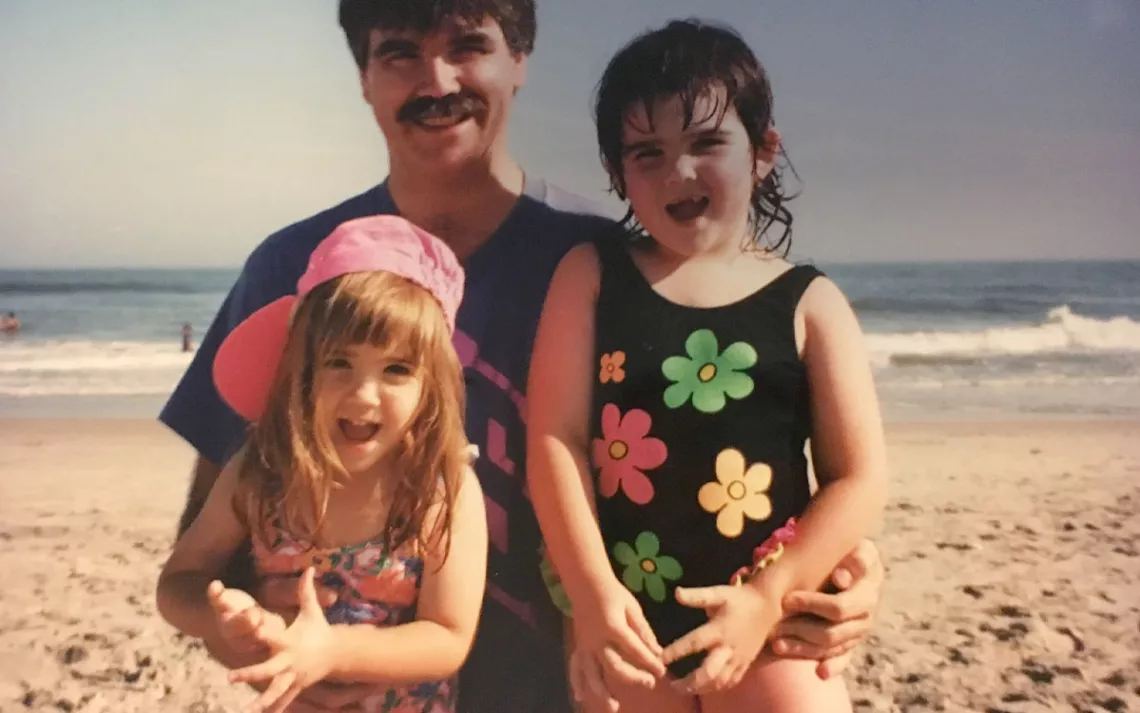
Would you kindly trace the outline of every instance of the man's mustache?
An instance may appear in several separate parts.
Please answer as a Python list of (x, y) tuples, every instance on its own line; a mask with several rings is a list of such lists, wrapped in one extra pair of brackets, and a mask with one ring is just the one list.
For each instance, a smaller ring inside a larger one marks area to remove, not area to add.
[(410, 101), (398, 110), (397, 119), (401, 122), (415, 122), (425, 119), (459, 116), (475, 113), (485, 107), (485, 102), (475, 94), (462, 92), (438, 97), (423, 96)]

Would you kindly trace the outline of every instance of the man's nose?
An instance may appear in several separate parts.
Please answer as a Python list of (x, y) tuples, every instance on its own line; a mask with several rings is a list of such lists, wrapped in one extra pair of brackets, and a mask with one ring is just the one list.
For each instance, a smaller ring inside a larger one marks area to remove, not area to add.
[(426, 60), (425, 65), (422, 93), (429, 96), (440, 97), (457, 93), (460, 88), (458, 78), (459, 72), (456, 66), (443, 57), (436, 57)]

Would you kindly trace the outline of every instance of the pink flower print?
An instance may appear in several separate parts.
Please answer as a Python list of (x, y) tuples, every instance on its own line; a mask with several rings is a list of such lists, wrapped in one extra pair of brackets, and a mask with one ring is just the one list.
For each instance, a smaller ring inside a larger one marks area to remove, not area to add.
[(592, 452), (594, 466), (599, 469), (599, 490), (604, 497), (613, 497), (620, 486), (632, 502), (643, 505), (650, 501), (654, 494), (653, 485), (643, 471), (659, 467), (667, 458), (667, 448), (661, 440), (648, 437), (652, 422), (650, 415), (641, 409), (630, 410), (623, 416), (617, 406), (611, 403), (603, 407), (601, 416), (602, 438), (593, 439)]
[(356, 553), (355, 562), (355, 570), (363, 572), (371, 572), (379, 569), (378, 565), (383, 563), (382, 561), (386, 555), (386, 549), (378, 545), (370, 545)]

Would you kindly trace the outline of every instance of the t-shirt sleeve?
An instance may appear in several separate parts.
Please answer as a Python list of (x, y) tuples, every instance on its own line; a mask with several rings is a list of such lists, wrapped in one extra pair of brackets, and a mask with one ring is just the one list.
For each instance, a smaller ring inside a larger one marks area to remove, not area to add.
[(270, 255), (269, 245), (264, 244), (251, 254), (203, 338), (188, 368), (160, 413), (159, 419), (189, 443), (202, 457), (218, 466), (222, 466), (240, 444), (247, 423), (228, 407), (217, 392), (212, 377), (213, 362), (220, 344), (237, 325), (254, 311), (288, 292), (289, 280)]

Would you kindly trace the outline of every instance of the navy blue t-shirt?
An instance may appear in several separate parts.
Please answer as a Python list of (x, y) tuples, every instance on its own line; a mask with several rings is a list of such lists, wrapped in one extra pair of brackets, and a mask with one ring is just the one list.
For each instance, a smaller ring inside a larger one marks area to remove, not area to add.
[[(467, 438), (481, 451), (475, 467), (486, 497), (490, 543), (487, 592), (476, 641), (459, 679), (461, 713), (569, 711), (561, 642), (561, 616), (552, 606), (539, 571), (540, 531), (525, 489), (525, 388), (538, 318), (555, 267), (569, 249), (614, 225), (591, 202), (529, 177), (522, 196), (492, 237), (466, 260), (465, 295), (457, 317), (456, 347), (465, 369)], [(385, 183), (271, 235), (254, 250), (203, 339), (189, 367), (159, 417), (206, 458), (220, 467), (241, 443), (246, 424), (221, 401), (211, 379), (212, 361), (223, 338), (251, 312), (294, 291), (313, 249), (341, 223), (363, 216), (398, 213)]]

